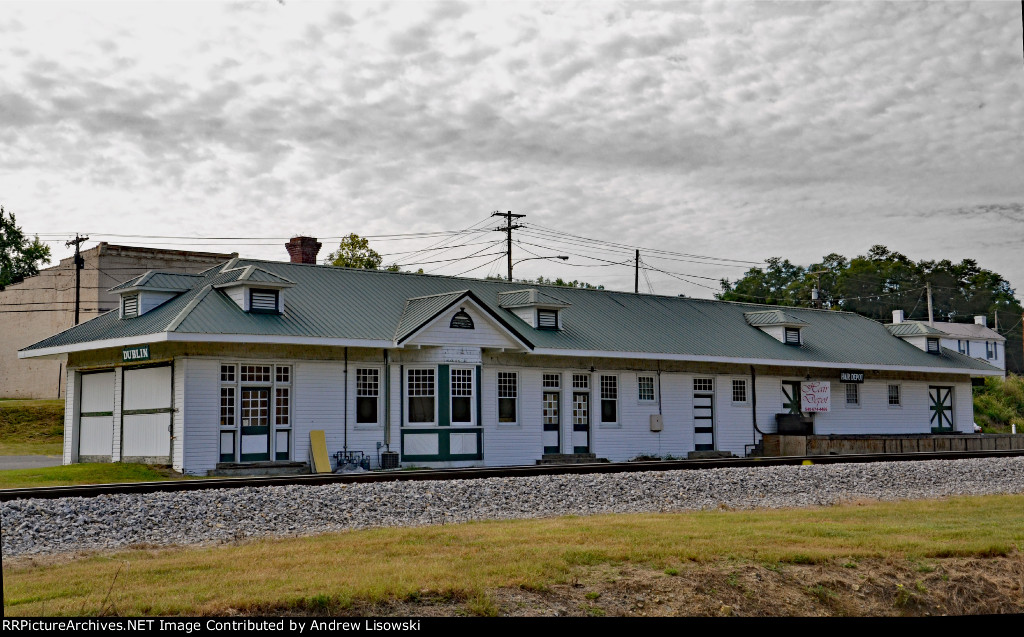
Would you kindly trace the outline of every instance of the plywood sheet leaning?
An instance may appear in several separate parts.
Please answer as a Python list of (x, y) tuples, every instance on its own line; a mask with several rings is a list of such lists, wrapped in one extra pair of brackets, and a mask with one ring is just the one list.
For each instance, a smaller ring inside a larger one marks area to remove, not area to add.
[(332, 470), (329, 457), (327, 452), (325, 434), (324, 430), (310, 430), (310, 440), (311, 444), (310, 451), (312, 458), (312, 462), (314, 473), (331, 473)]

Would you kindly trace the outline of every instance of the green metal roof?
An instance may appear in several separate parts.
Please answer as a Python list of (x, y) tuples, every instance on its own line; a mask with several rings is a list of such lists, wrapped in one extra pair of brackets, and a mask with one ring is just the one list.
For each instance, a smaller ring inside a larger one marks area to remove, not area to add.
[[(499, 304), (499, 293), (523, 290), (519, 283), (240, 259), (230, 264), (234, 268), (252, 265), (294, 284), (287, 294), (283, 315), (245, 313), (216, 286), (237, 280), (237, 271), (217, 268), (190, 279), (192, 288), (140, 317), (121, 319), (115, 310), (25, 348), (29, 351), (105, 340), (173, 332), (181, 338), (191, 334), (332, 338), (393, 343), (468, 292), (481, 306), (538, 350), (593, 356), (604, 354), (686, 357), (720, 357), (859, 366), (890, 365), (935, 369), (993, 371), (995, 367), (945, 348), (940, 355), (929, 354), (895, 337), (884, 325), (852, 313), (802, 308), (778, 308), (752, 304), (588, 289), (536, 286), (543, 292), (570, 305), (561, 311), (563, 330), (536, 330)], [(748, 313), (778, 312), (803, 325), (803, 346), (788, 346), (749, 324)]]
[(568, 307), (570, 304), (561, 299), (536, 289), (525, 289), (506, 292), (500, 292), (498, 296), (500, 306), (506, 308), (540, 305), (547, 306)]
[(145, 289), (185, 291), (194, 286), (197, 280), (198, 274), (149, 271), (107, 290), (111, 292), (118, 292), (133, 289)]
[(920, 336), (920, 335), (941, 337), (946, 335), (946, 333), (936, 328), (920, 322), (903, 322), (899, 323), (886, 325), (887, 329), (895, 336), (901, 337), (910, 336)]
[(805, 326), (807, 324), (788, 313), (778, 309), (768, 310), (750, 312), (745, 312), (744, 316), (748, 324), (755, 327), (772, 326)]

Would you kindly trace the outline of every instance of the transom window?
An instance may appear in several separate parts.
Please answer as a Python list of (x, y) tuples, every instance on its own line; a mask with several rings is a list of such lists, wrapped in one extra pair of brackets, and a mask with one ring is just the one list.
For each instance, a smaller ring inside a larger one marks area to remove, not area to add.
[(290, 373), (291, 369), (290, 366), (276, 366), (276, 383), (290, 383)]
[(408, 369), (407, 374), (407, 383), (409, 422), (422, 423), (431, 423), (435, 421), (435, 369)]
[(711, 392), (714, 388), (714, 378), (694, 378), (693, 383), (693, 391), (698, 392)]
[(600, 378), (601, 392), (601, 423), (617, 423), (617, 376), (606, 376), (602, 375)]
[(235, 365), (221, 365), (221, 382), (235, 382)]
[(252, 382), (267, 383), (271, 382), (271, 365), (241, 365), (240, 376), (242, 382)]
[(732, 402), (737, 403), (747, 403), (747, 383), (746, 379), (732, 379)]
[(638, 376), (638, 400), (645, 402), (650, 402), (655, 400), (655, 378), (652, 376)]
[(589, 376), (585, 374), (573, 374), (573, 389), (589, 389)]
[(559, 389), (561, 376), (560, 374), (554, 374), (544, 373), (542, 379), (543, 388), (550, 389)]
[(472, 422), (473, 382), (473, 369), (451, 369), (451, 404), (452, 408), (451, 415), (452, 422), (465, 423)]
[(499, 423), (513, 423), (517, 422), (518, 372), (498, 372), (498, 401)]
[(860, 404), (859, 397), (859, 384), (845, 384), (845, 394), (846, 404), (850, 406), (857, 406)]
[(888, 406), (901, 406), (901, 395), (900, 386), (895, 384), (889, 384), (888, 387)]
[(370, 424), (378, 424), (378, 408), (380, 381), (380, 370), (373, 368), (356, 368), (356, 405), (357, 423)]

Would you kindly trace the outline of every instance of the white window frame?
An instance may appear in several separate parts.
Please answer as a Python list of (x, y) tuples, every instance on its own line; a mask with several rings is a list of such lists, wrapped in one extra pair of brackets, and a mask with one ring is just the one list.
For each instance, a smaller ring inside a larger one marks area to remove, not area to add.
[[(730, 400), (733, 405), (745, 405), (749, 404), (750, 398), (749, 386), (748, 379), (744, 378), (732, 378), (730, 386)], [(743, 383), (743, 388), (744, 399), (740, 401), (735, 400), (736, 387), (736, 383)]]
[[(639, 404), (651, 404), (656, 403), (658, 398), (657, 391), (657, 378), (655, 374), (637, 374), (637, 399)], [(643, 398), (641, 395), (641, 378), (647, 378), (651, 379), (651, 398)]]
[[(235, 457), (240, 458), (241, 448), (242, 388), (268, 388), (268, 422), (271, 432), (268, 446), (271, 462), (276, 461), (277, 451), (277, 431), (289, 431), (289, 459), (294, 458), (296, 425), (295, 418), (295, 362), (270, 359), (237, 359), (228, 361), (218, 358), (218, 388), (234, 388), (234, 425), (222, 425), (218, 426), (217, 457), (220, 458), (220, 431), (234, 431)], [(270, 367), (269, 380), (247, 381), (242, 379), (242, 366)], [(287, 389), (287, 425), (277, 426), (277, 389)], [(288, 367), (287, 381), (278, 381), (277, 367)], [(232, 367), (232, 380), (223, 380), (223, 367)], [(220, 407), (221, 393), (218, 389), (218, 424), (220, 421)]]
[[(405, 368), (402, 381), (404, 390), (403, 399), (405, 403), (403, 406), (403, 421), (402, 425), (406, 427), (436, 427), (439, 423), (438, 406), (439, 408), (439, 376), (437, 366), (426, 365), (406, 366)], [(410, 372), (414, 370), (432, 370), (434, 378), (434, 386), (433, 390), (434, 406), (433, 421), (429, 422), (411, 422), (410, 417), (409, 400), (411, 397), (409, 390), (409, 382)]]
[[(457, 366), (452, 365), (449, 369), (449, 423), (451, 427), (469, 427), (478, 425), (477, 402), (477, 393), (479, 389), (477, 385), (475, 367)], [(452, 381), (454, 374), (457, 371), (469, 371), (470, 389), (471, 393), (469, 397), (470, 401), (470, 421), (454, 421), (454, 400), (456, 397), (454, 391), (454, 385)], [(435, 382), (435, 394), (437, 390), (437, 386)]]
[[(845, 407), (849, 409), (860, 409), (862, 404), (862, 393), (860, 384), (854, 383), (846, 383), (844, 386), (843, 403)], [(849, 388), (852, 387), (855, 389), (856, 397), (856, 403), (849, 403)], [(887, 401), (888, 399), (888, 387), (887, 389)]]
[[(354, 428), (363, 430), (378, 429), (383, 428), (382, 410), (384, 406), (383, 404), (384, 372), (383, 367), (374, 365), (364, 365), (360, 364), (355, 367), (351, 389), (352, 389), (352, 411), (354, 415)], [(377, 398), (377, 421), (374, 423), (362, 423), (358, 422), (358, 384), (359, 370), (376, 370), (378, 375)]]
[[(598, 374), (597, 383), (598, 406), (599, 410), (598, 417), (598, 423), (601, 427), (612, 428), (617, 428), (621, 427), (622, 416), (621, 413), (621, 387), (620, 376), (617, 374)], [(610, 378), (614, 379), (615, 391), (615, 399), (607, 399), (615, 401), (615, 420), (611, 421), (604, 421), (603, 404), (606, 399), (604, 398), (604, 378)]]
[(994, 344), (990, 341), (985, 341), (986, 349), (986, 360), (993, 360), (992, 346)]
[[(889, 409), (901, 409), (903, 405), (903, 400), (904, 394), (902, 390), (902, 383), (887, 383), (886, 388), (886, 403)], [(890, 400), (890, 387), (897, 387), (897, 392), (898, 404), (892, 404)]]
[[(522, 373), (517, 369), (501, 369), (496, 372), (494, 379), (495, 381), (495, 420), (499, 427), (517, 427), (521, 426), (521, 421), (520, 417), (521, 411), (521, 385)], [(500, 403), (502, 399), (500, 388), (500, 374), (515, 374), (515, 390), (516, 394), (513, 399), (515, 404), (515, 421), (507, 422), (500, 421)]]
[(961, 354), (966, 354), (966, 349), (964, 345), (964, 341), (958, 339), (957, 344), (958, 348), (958, 352)]

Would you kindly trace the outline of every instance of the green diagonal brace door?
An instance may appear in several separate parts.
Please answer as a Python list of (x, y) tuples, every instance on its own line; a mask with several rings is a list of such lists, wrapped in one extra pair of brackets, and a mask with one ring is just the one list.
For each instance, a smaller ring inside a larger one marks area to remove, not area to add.
[(931, 412), (930, 422), (933, 432), (950, 431), (953, 429), (953, 406), (952, 387), (934, 386), (929, 386), (929, 408)]

